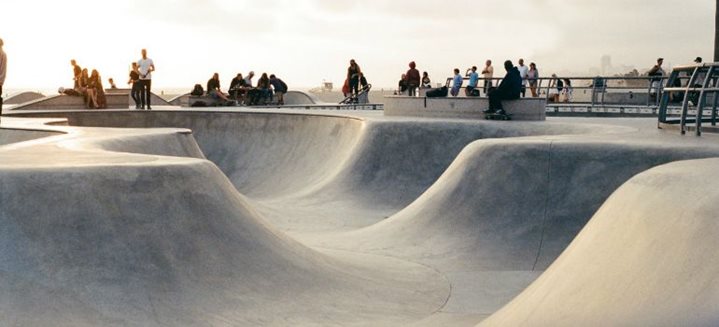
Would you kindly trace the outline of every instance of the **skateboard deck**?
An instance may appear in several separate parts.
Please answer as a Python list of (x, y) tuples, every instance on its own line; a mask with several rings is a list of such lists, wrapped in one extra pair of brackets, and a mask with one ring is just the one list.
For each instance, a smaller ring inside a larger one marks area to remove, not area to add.
[(489, 113), (485, 114), (485, 119), (492, 120), (511, 120), (511, 114), (506, 114), (492, 113)]

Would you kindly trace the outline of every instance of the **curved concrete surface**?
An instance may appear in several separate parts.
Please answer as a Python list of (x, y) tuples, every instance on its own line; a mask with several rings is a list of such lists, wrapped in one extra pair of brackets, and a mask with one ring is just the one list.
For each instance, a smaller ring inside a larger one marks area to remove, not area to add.
[(4, 98), (3, 104), (8, 105), (22, 104), (23, 103), (39, 99), (46, 97), (42, 94), (37, 92), (28, 91), (30, 92), (24, 92), (12, 95), (5, 99)]
[(306, 92), (290, 90), (285, 94), (283, 98), (286, 105), (296, 105), (317, 104), (324, 103), (312, 94)]
[(719, 187), (708, 177), (714, 174), (719, 164), (717, 158), (674, 163), (655, 168), (640, 174), (628, 181), (611, 196), (567, 249), (541, 277), (508, 305), (485, 321), (481, 326), (569, 326), (592, 325), (621, 326), (716, 326), (719, 322), (719, 284), (716, 277), (719, 273), (719, 262), (715, 255), (719, 230), (716, 219), (719, 208)]
[[(14, 295), (0, 296), (0, 309), (22, 322), (48, 322), (53, 315), (39, 312), (44, 304), (62, 312), (63, 324), (220, 325), (360, 325), (473, 326), (499, 309), (527, 287), (558, 257), (611, 193), (636, 174), (661, 164), (678, 160), (719, 156), (719, 144), (713, 136), (689, 138), (656, 130), (653, 120), (560, 120), (539, 123), (390, 118), (369, 112), (348, 114), (296, 114), (288, 110), (204, 110), (102, 111), (69, 111), (35, 115), (65, 116), (71, 126), (48, 126), (43, 128), (65, 134), (13, 148), (12, 144), (0, 148), (0, 172), (8, 182), (0, 194), (7, 200), (0, 210), (0, 250), (0, 289)], [(525, 293), (486, 322), (562, 324), (561, 316), (540, 315), (521, 320), (504, 320), (518, 312), (535, 312)], [(54, 204), (22, 211), (28, 200)], [(542, 292), (552, 291), (561, 278), (543, 284)], [(557, 303), (575, 291), (557, 294)], [(27, 180), (50, 181), (45, 184), (20, 183)], [(599, 267), (578, 284), (598, 275)], [(38, 307), (20, 307), (20, 303), (38, 303)]]

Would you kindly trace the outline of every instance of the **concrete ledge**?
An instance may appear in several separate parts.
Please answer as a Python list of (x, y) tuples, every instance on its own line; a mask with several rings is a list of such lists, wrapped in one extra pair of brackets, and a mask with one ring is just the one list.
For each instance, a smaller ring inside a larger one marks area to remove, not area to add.
[(13, 95), (4, 100), (4, 104), (7, 105), (20, 104), (39, 99), (46, 97), (42, 94), (37, 92), (23, 92), (18, 94)]
[[(484, 119), (484, 115), (483, 111), (489, 108), (489, 100), (485, 97), (446, 97), (434, 98), (399, 96), (385, 96), (384, 107), (384, 115), (389, 116), (439, 117), (444, 118), (465, 118)], [(523, 98), (516, 100), (503, 101), (504, 110), (513, 115), (512, 120), (527, 120), (534, 121), (546, 119), (546, 99), (542, 98)]]
[[(63, 95), (58, 95), (50, 96), (25, 103), (14, 108), (11, 110), (31, 110), (80, 109), (85, 108), (84, 98), (81, 96), (72, 96), (61, 94)], [(129, 98), (127, 93), (121, 93), (106, 93), (107, 109), (127, 109), (129, 106)]]
[[(192, 107), (194, 106), (198, 107), (215, 106), (219, 106), (220, 104), (219, 99), (213, 98), (215, 97), (205, 95), (201, 96), (194, 96), (190, 95), (188, 99), (188, 106)], [(199, 104), (204, 102), (204, 105)]]

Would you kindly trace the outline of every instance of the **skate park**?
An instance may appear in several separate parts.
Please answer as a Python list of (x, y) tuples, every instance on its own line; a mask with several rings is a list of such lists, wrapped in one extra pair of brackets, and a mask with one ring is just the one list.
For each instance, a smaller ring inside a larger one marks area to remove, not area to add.
[(0, 123), (2, 189), (0, 219), (0, 323), (17, 325), (94, 326), (276, 326), (299, 325), (356, 326), (436, 326), (715, 325), (717, 321), (716, 262), (712, 250), (716, 242), (716, 192), (710, 177), (719, 163), (717, 134), (705, 133), (700, 137), (657, 127), (657, 118), (596, 118), (550, 117), (544, 122), (386, 116), (379, 110), (364, 111), (158, 107), (151, 111), (119, 110), (65, 110), (9, 112)]

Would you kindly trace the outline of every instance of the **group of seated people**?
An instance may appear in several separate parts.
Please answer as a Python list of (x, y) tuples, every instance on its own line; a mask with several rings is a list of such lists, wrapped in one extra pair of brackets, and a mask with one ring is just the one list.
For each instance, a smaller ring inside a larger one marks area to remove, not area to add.
[(97, 70), (93, 69), (89, 75), (88, 73), (88, 69), (80, 67), (75, 60), (71, 60), (74, 76), (74, 85), (72, 89), (59, 88), (59, 93), (75, 96), (83, 96), (86, 108), (93, 109), (101, 109), (107, 107), (107, 102), (101, 78)]
[[(252, 78), (256, 75), (251, 70), (245, 78), (240, 72), (232, 79), (227, 94), (220, 89), (219, 73), (214, 73), (212, 78), (208, 80), (205, 95), (212, 97), (225, 103), (234, 103), (238, 105), (245, 105), (249, 106), (258, 105), (265, 105), (273, 102), (273, 95), (277, 98), (277, 105), (284, 105), (284, 95), (288, 89), (287, 84), (273, 74), (268, 76), (267, 73), (263, 73), (258, 81), (256, 86), (252, 86)], [(198, 96), (201, 91), (193, 91), (193, 95)]]

